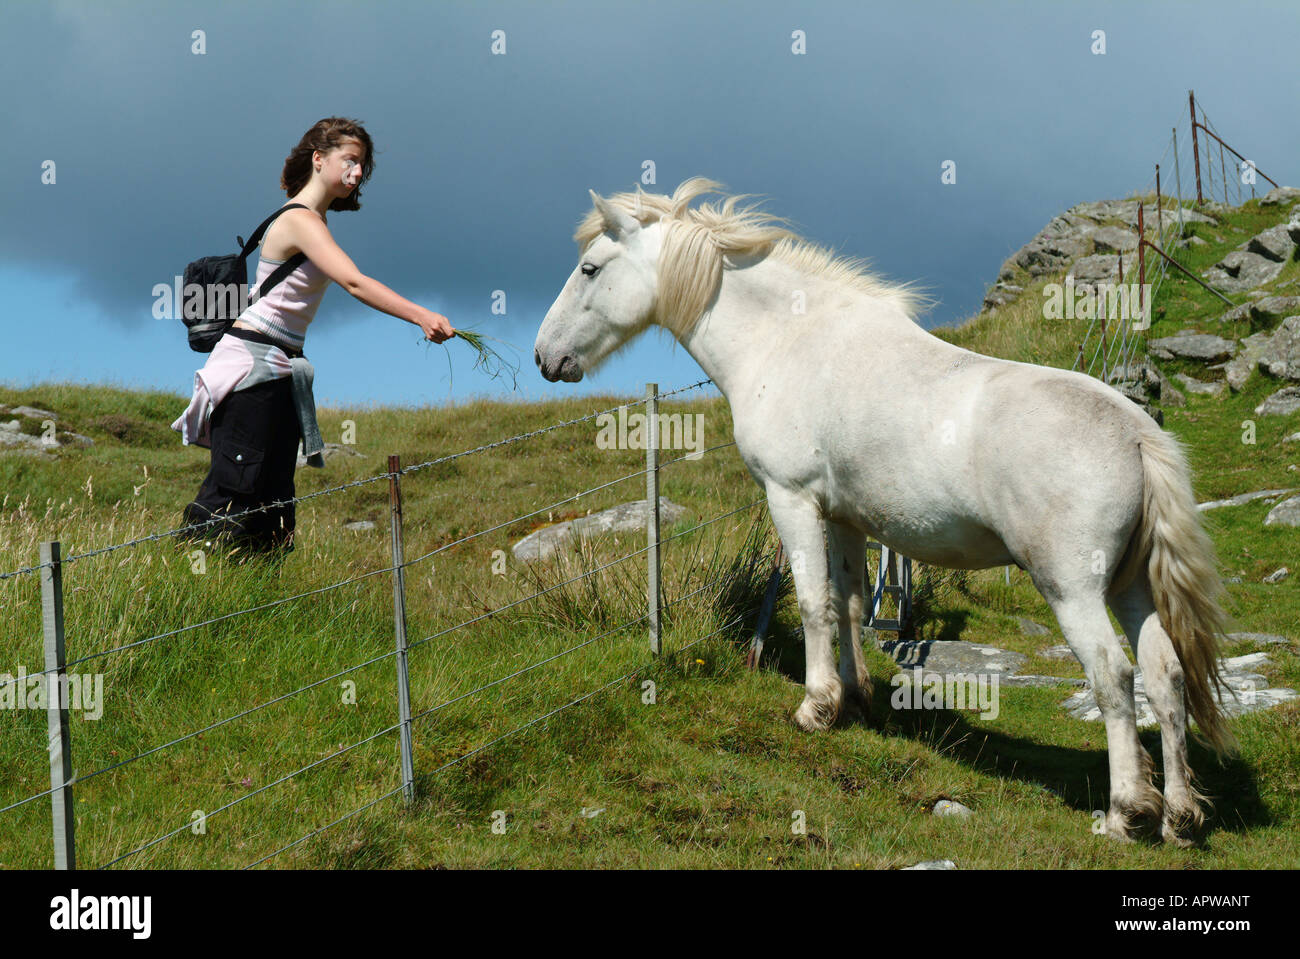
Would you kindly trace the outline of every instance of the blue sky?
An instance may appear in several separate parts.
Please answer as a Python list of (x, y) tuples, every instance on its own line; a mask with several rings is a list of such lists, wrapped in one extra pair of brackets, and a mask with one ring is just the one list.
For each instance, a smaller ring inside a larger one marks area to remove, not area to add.
[[(806, 237), (869, 260), (889, 278), (920, 281), (939, 302), (922, 324), (952, 324), (975, 313), (1001, 262), (1056, 213), (1080, 201), (1124, 196), (1147, 182), (1175, 124), (1185, 131), (1190, 87), (1221, 134), (1281, 183), (1298, 183), (1300, 75), (1294, 67), (1300, 4), (815, 2), (479, 2), (365, 3), (9, 2), (0, 5), (0, 81), (8, 92), (0, 201), (0, 380), (12, 386), (59, 380), (159, 388), (187, 394), (204, 357), (188, 350), (180, 321), (152, 319), (153, 290), (199, 256), (227, 252), (286, 197), (277, 187), (283, 159), (309, 125), (330, 114), (359, 118), (376, 141), (376, 167), (359, 212), (330, 215), (333, 235), (363, 270), (412, 300), (521, 348), (519, 390), (475, 374), (467, 346), (444, 347), (423, 345), (416, 327), (365, 307), (335, 286), (328, 291), (306, 339), (321, 405), (442, 404), (481, 395), (529, 400), (581, 391), (639, 395), (649, 379), (666, 388), (703, 378), (693, 359), (664, 336), (648, 336), (581, 384), (545, 384), (531, 362), (535, 329), (577, 260), (572, 228), (589, 206), (587, 191), (631, 190), (647, 159), (656, 165), (658, 193), (698, 174), (765, 197), (765, 209), (792, 219)], [(507, 316), (491, 314), (492, 291), (507, 292)], [(506, 54), (491, 54), (492, 31), (505, 30)], [(956, 161), (957, 183), (940, 183), (944, 160)], [(193, 30), (205, 31), (206, 54), (191, 53)], [(1097, 29), (1106, 31), (1106, 55), (1090, 52)], [(42, 184), (42, 163), (53, 160), (58, 182)], [(795, 29), (806, 34), (806, 54), (790, 51)]]

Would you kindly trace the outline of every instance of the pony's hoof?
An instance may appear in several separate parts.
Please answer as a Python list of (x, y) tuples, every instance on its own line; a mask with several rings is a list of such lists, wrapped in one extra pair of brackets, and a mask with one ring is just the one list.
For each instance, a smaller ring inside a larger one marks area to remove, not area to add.
[(1180, 848), (1193, 848), (1196, 844), (1195, 838), (1185, 832), (1180, 830), (1167, 820), (1161, 825), (1161, 839), (1167, 844)]
[(1108, 814), (1105, 820), (1105, 835), (1113, 841), (1123, 844), (1130, 844), (1134, 842), (1134, 829), (1128, 817), (1112, 809)]
[(845, 691), (841, 708), (838, 718), (840, 722), (847, 724), (859, 724), (868, 722), (870, 718), (870, 696), (862, 687)]
[(807, 732), (818, 732), (830, 729), (836, 720), (838, 711), (833, 704), (816, 702), (806, 697), (792, 717), (797, 727)]

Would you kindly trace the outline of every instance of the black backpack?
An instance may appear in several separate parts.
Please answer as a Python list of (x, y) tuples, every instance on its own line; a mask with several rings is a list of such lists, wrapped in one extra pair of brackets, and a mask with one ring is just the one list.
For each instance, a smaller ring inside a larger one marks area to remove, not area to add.
[[(188, 332), (188, 342), (193, 351), (209, 353), (246, 307), (247, 258), (257, 246), (267, 228), (281, 213), (294, 208), (308, 208), (302, 203), (292, 203), (281, 207), (259, 225), (245, 244), (241, 236), (236, 237), (241, 253), (201, 258), (188, 264), (184, 272), (184, 292), (181, 315)], [(260, 286), (255, 299), (260, 299), (308, 258), (300, 251), (275, 269)], [(190, 284), (198, 284), (203, 290), (202, 296), (189, 297)]]

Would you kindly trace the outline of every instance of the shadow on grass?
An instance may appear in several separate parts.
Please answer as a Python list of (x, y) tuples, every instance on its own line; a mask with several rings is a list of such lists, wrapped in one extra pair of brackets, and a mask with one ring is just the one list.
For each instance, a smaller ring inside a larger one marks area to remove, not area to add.
[[(895, 690), (888, 680), (873, 678), (872, 726), (884, 735), (904, 737), (925, 743), (928, 747), (984, 774), (1039, 785), (1049, 790), (1071, 808), (1086, 812), (1109, 808), (1109, 771), (1107, 750), (1048, 745), (990, 729), (971, 718), (972, 714), (946, 709), (894, 710), (889, 699)], [(1207, 814), (1203, 836), (1218, 830), (1241, 832), (1274, 824), (1275, 820), (1262, 799), (1254, 769), (1245, 760), (1232, 756), (1219, 763), (1212, 751), (1189, 738), (1189, 759), (1198, 787), (1215, 805)], [(1139, 732), (1140, 741), (1156, 763), (1155, 786), (1162, 788), (1161, 741), (1157, 728)], [(1104, 728), (1098, 723), (1099, 736), (1104, 740)]]

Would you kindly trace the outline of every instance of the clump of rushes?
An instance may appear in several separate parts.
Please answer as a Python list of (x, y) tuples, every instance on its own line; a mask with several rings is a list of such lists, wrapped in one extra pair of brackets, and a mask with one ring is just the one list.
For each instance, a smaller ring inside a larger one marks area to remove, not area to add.
[[(508, 357), (490, 345), (487, 341), (498, 343), (518, 352), (518, 348), (506, 342), (466, 328), (456, 328), (455, 337), (462, 340), (476, 352), (476, 358), (473, 369), (482, 370), (493, 380), (510, 377), (512, 390), (517, 390), (517, 378), (520, 368), (519, 364), (511, 361)], [(448, 349), (449, 375), (451, 369), (450, 350)]]

